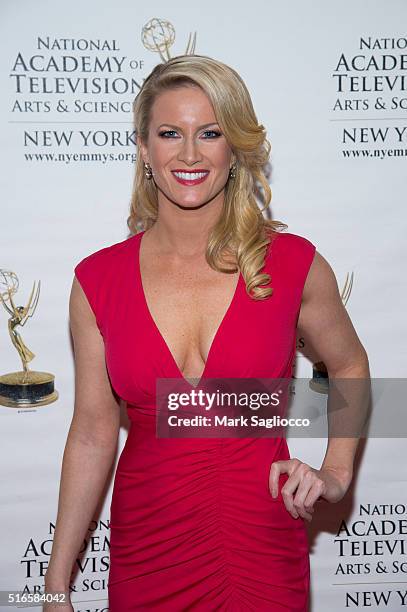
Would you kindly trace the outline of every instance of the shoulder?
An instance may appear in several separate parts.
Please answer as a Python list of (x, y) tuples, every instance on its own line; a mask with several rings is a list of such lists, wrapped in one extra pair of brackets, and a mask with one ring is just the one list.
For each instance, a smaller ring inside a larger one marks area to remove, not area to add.
[(95, 315), (97, 324), (103, 336), (109, 317), (109, 311), (112, 307), (111, 300), (118, 288), (125, 286), (128, 281), (129, 267), (133, 261), (131, 248), (138, 236), (138, 233), (124, 240), (104, 247), (85, 256), (74, 266), (75, 277), (78, 281)]
[(280, 267), (290, 274), (296, 277), (305, 277), (314, 259), (316, 248), (315, 244), (309, 239), (304, 236), (295, 233), (283, 231), (279, 231), (270, 233), (269, 256), (274, 265)]
[(275, 242), (275, 248), (281, 250), (294, 252), (303, 251), (315, 252), (316, 248), (315, 244), (309, 239), (304, 236), (295, 233), (282, 231), (273, 232), (272, 237), (272, 249)]
[(294, 264), (296, 268), (302, 269), (302, 273), (304, 277), (304, 285), (303, 298), (306, 299), (311, 295), (330, 292), (337, 293), (337, 281), (333, 270), (331, 266), (324, 256), (318, 251), (315, 244), (309, 239), (304, 236), (298, 234), (285, 232), (279, 232), (276, 244), (277, 248), (285, 253), (287, 258)]
[(106, 271), (107, 268), (115, 267), (125, 255), (138, 235), (134, 235), (121, 241), (101, 248), (87, 255), (77, 262), (74, 268), (75, 273), (78, 277), (83, 274), (86, 274), (88, 271), (96, 274), (99, 269)]
[(324, 297), (329, 299), (338, 295), (339, 290), (337, 280), (333, 269), (328, 261), (317, 249), (316, 245), (308, 238), (302, 235), (286, 232), (280, 232), (273, 238), (276, 240), (275, 245), (271, 247), (271, 252), (275, 254), (277, 259), (284, 262), (287, 271), (301, 278), (303, 287), (302, 298), (303, 302), (314, 300)]
[(325, 257), (320, 252), (316, 251), (307, 275), (303, 293), (303, 302), (309, 302), (314, 300), (319, 303), (322, 300), (336, 300), (339, 295), (339, 286), (333, 269)]

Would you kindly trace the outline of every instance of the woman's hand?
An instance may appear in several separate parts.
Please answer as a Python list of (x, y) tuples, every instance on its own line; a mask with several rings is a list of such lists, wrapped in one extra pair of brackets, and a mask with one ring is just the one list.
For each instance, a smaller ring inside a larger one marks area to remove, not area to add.
[(351, 482), (352, 474), (346, 469), (325, 466), (318, 470), (295, 458), (287, 460), (277, 461), (271, 464), (269, 479), (270, 492), (273, 498), (277, 497), (279, 478), (280, 474), (287, 473), (289, 477), (280, 491), (286, 507), (294, 518), (302, 517), (311, 522), (315, 502), (321, 497), (327, 501), (333, 503), (339, 501), (345, 494)]

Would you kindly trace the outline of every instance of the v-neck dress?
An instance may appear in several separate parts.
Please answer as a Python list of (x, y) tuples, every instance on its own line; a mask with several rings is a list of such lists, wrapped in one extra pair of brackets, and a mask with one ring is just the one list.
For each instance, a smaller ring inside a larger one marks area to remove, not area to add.
[[(75, 274), (85, 293), (104, 341), (106, 365), (113, 390), (126, 402), (130, 429), (117, 465), (110, 509), (110, 561), (108, 587), (110, 612), (133, 612), (142, 610), (183, 611), (230, 611), (265, 610), (273, 612), (307, 612), (310, 576), (308, 537), (304, 519), (292, 517), (284, 505), (280, 489), (289, 476), (280, 475), (278, 497), (272, 498), (269, 489), (270, 466), (274, 461), (291, 458), (285, 437), (209, 438), (165, 438), (156, 436), (156, 379), (162, 378), (178, 379), (188, 385), (149, 311), (141, 280), (139, 252), (143, 231), (127, 239), (89, 254), (76, 265)], [(264, 271), (271, 275), (272, 296), (264, 300), (255, 301), (248, 295), (241, 273), (232, 299), (213, 340), (201, 379), (214, 378), (291, 378), (296, 349), (296, 328), (304, 284), (315, 253), (315, 246), (303, 236), (286, 232), (275, 233), (267, 249)]]

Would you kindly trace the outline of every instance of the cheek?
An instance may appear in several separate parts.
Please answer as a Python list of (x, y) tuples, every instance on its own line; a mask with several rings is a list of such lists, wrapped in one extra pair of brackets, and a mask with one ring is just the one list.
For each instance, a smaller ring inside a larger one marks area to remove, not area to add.
[(231, 155), (229, 151), (222, 146), (217, 151), (213, 151), (211, 156), (207, 155), (210, 159), (213, 166), (223, 173), (227, 173), (229, 167), (231, 163)]
[(155, 142), (150, 145), (149, 153), (152, 165), (156, 164), (155, 165), (158, 171), (164, 167), (172, 158), (174, 154), (170, 146), (166, 146), (159, 142)]
[(156, 170), (159, 171), (163, 168), (168, 160), (168, 156), (165, 155), (162, 150), (153, 150), (151, 153), (150, 157), (152, 162), (152, 165), (155, 166)]
[(224, 167), (226, 171), (230, 167), (232, 158), (232, 153), (229, 148), (223, 147), (219, 150), (218, 155), (218, 162), (220, 167)]

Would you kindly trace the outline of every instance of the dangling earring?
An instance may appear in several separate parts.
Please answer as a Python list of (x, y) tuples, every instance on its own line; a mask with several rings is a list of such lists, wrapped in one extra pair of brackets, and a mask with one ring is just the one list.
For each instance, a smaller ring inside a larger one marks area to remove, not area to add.
[(233, 164), (231, 168), (230, 169), (229, 176), (232, 180), (233, 179), (236, 177), (236, 164)]
[(146, 171), (145, 174), (146, 178), (149, 180), (153, 178), (152, 168), (151, 167), (148, 163), (144, 163), (144, 167)]

